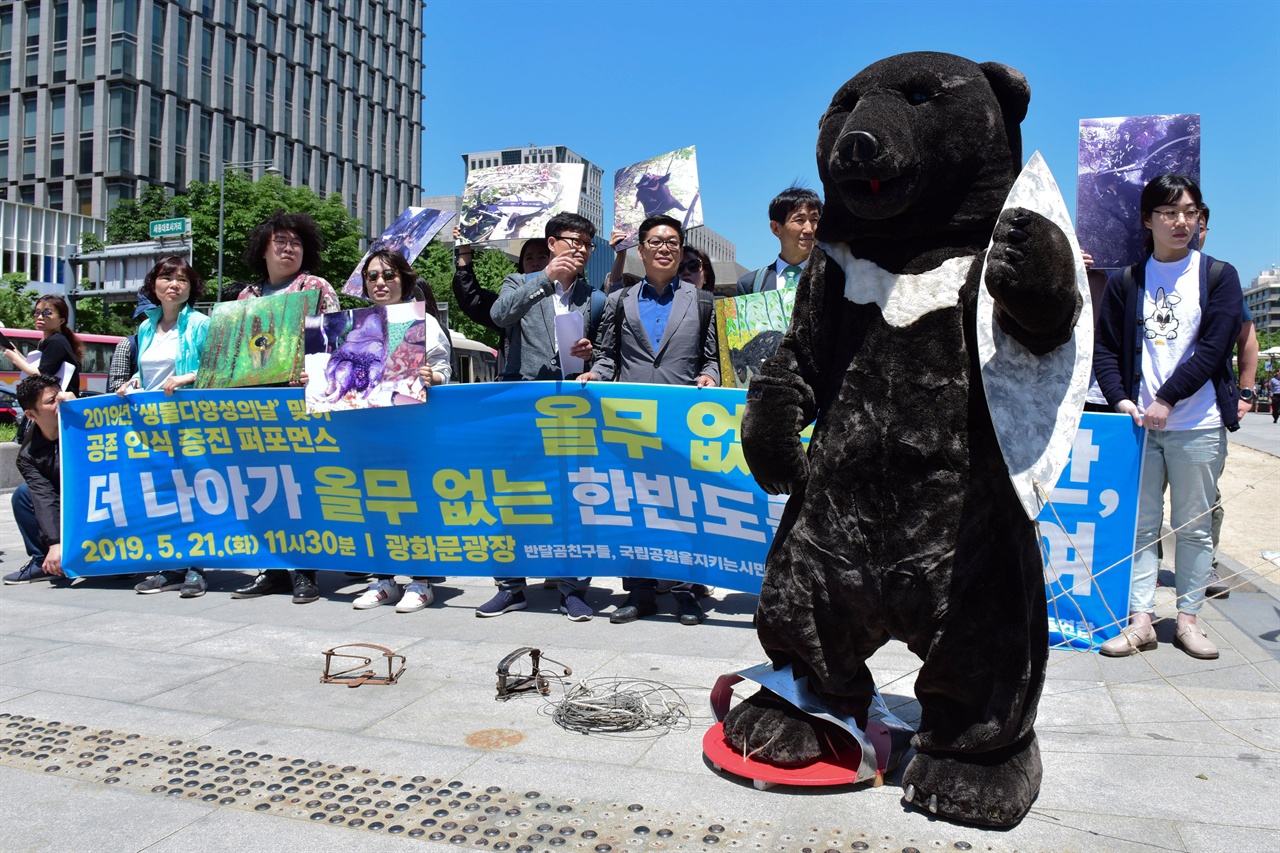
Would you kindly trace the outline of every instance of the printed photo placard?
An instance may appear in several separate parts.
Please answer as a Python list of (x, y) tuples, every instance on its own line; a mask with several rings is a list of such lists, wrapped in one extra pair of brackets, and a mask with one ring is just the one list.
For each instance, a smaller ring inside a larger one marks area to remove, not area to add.
[(615, 172), (614, 201), (614, 227), (622, 230), (628, 234), (619, 248), (632, 248), (638, 243), (638, 227), (645, 218), (656, 215), (668, 215), (680, 221), (685, 229), (704, 224), (699, 186), (695, 146), (690, 146), (627, 166)]

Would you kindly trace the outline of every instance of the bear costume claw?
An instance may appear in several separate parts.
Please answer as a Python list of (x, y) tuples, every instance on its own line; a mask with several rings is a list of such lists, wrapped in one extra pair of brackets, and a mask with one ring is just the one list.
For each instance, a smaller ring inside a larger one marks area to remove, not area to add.
[(1037, 738), (1033, 734), (1014, 746), (988, 754), (966, 755), (917, 752), (904, 773), (904, 803), (954, 821), (997, 827), (1009, 827), (1017, 824), (1025, 817), (1038, 794), (1041, 781), (1040, 755)]
[(817, 728), (820, 723), (771, 691), (763, 689), (741, 702), (726, 715), (724, 722), (725, 737), (735, 750), (754, 759), (785, 767), (805, 765), (819, 758), (822, 752), (821, 740)]

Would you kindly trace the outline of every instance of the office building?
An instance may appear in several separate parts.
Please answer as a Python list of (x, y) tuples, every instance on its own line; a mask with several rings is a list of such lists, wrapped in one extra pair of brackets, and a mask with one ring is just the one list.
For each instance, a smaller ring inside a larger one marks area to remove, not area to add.
[(5, 273), (25, 273), (35, 289), (41, 293), (65, 293), (75, 279), (75, 273), (65, 261), (78, 246), (84, 233), (91, 233), (100, 239), (105, 238), (106, 224), (104, 220), (16, 203), (5, 199), (0, 199), (0, 262)]
[(1244, 290), (1245, 302), (1253, 316), (1256, 330), (1262, 332), (1280, 332), (1280, 272), (1274, 264), (1271, 269), (1261, 271)]
[(268, 161), (293, 185), (306, 185), (323, 195), (338, 192), (369, 235), (375, 236), (420, 194), (423, 0), (25, 0), (0, 7), (0, 92), (0, 183), (8, 200), (101, 219), (122, 199), (136, 197), (144, 186), (155, 183), (180, 194), (191, 181), (220, 180), (224, 162)]

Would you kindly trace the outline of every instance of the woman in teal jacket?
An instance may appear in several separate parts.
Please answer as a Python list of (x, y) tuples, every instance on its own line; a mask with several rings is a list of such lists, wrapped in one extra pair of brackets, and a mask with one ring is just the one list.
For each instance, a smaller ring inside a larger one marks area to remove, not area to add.
[[(115, 392), (122, 397), (133, 391), (162, 391), (169, 396), (178, 388), (192, 384), (195, 380), (208, 330), (208, 317), (193, 310), (189, 304), (204, 295), (204, 282), (183, 257), (171, 256), (159, 260), (146, 277), (140, 293), (153, 303), (138, 331), (138, 372)], [(191, 567), (184, 571), (164, 571), (149, 577), (134, 587), (137, 592), (147, 594), (177, 589), (182, 597), (197, 597), (204, 594), (207, 587), (202, 568)]]
[(146, 277), (139, 293), (153, 303), (138, 331), (137, 360), (139, 369), (130, 380), (116, 390), (122, 396), (136, 390), (161, 391), (170, 396), (176, 388), (192, 384), (195, 380), (208, 329), (208, 317), (193, 310), (190, 304), (204, 295), (204, 282), (183, 257), (171, 256), (159, 260)]

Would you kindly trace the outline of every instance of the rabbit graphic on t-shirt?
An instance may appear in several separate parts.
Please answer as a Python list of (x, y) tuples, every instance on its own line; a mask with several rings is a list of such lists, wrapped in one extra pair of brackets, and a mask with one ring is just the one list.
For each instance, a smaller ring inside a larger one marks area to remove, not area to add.
[(1146, 317), (1144, 322), (1145, 336), (1149, 339), (1160, 337), (1170, 340), (1176, 338), (1179, 322), (1174, 314), (1173, 307), (1181, 301), (1179, 296), (1175, 294), (1166, 294), (1163, 288), (1158, 288), (1156, 293), (1154, 310), (1150, 316)]

